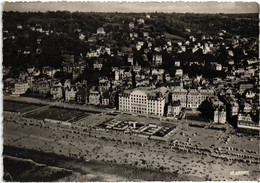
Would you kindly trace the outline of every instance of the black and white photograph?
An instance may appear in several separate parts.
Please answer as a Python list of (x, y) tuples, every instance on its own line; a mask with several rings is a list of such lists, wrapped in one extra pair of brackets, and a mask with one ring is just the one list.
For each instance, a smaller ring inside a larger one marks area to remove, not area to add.
[(66, 1), (34, 2), (18, 1), (14, 2), (4, 1), (2, 5), (2, 73), (2, 94), (2, 181), (9, 182), (135, 182), (164, 181), (168, 182), (183, 181), (203, 182), (208, 181), (260, 181), (259, 134), (260, 130), (259, 115), (259, 63), (259, 4), (255, 2), (218, 1), (166, 2), (132, 2)]

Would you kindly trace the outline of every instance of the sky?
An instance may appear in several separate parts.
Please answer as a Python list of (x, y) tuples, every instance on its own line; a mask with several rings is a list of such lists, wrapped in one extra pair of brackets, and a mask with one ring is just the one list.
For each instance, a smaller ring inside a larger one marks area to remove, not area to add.
[(121, 3), (117, 2), (64, 2), (7, 2), (3, 3), (3, 11), (18, 11), (22, 12), (31, 11), (54, 11), (61, 10), (59, 11), (67, 10), (65, 11), (94, 12), (149, 12), (164, 12), (169, 13), (173, 12), (180, 13), (233, 13), (259, 13), (259, 5), (254, 2), (218, 2), (165, 2), (164, 3), (158, 2), (125, 2)]

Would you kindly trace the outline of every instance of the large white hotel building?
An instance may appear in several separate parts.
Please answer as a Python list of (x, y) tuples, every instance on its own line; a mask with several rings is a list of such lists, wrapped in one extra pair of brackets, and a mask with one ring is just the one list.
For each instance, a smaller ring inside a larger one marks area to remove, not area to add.
[(164, 87), (156, 89), (145, 87), (141, 87), (143, 88), (138, 88), (131, 90), (125, 90), (123, 93), (119, 94), (119, 110), (122, 111), (130, 112), (135, 113), (150, 114), (152, 115), (163, 116), (164, 114), (165, 103), (167, 103), (168, 97), (168, 90)]

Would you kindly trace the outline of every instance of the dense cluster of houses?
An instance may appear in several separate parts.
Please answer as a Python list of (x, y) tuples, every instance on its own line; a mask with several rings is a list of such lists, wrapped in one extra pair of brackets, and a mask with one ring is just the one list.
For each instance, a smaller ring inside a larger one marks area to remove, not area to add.
[[(223, 37), (228, 34), (225, 30), (221, 30), (215, 37), (204, 35), (200, 37), (189, 36), (187, 40), (177, 41), (162, 34), (151, 33), (150, 26), (145, 24), (146, 20), (152, 17), (146, 14), (145, 18), (135, 19), (129, 23), (129, 31), (122, 34), (122, 39), (129, 43), (130, 46), (113, 46), (111, 38), (112, 33), (106, 30), (106, 27), (99, 27), (94, 34), (86, 34), (79, 29), (73, 30), (79, 34), (79, 40), (89, 45), (89, 49), (85, 56), (81, 52), (76, 62), (75, 54), (71, 51), (63, 50), (61, 54), (63, 61), (59, 69), (46, 66), (41, 69), (36, 68), (32, 66), (25, 71), (21, 71), (18, 78), (6, 78), (4, 81), (4, 91), (13, 95), (18, 96), (23, 94), (29, 91), (35, 93), (49, 95), (51, 99), (67, 102), (74, 102), (82, 104), (103, 105), (109, 105), (118, 107), (122, 111), (138, 113), (151, 114), (161, 116), (165, 115), (170, 118), (179, 117), (183, 108), (191, 108), (198, 109), (206, 100), (210, 117), (216, 123), (224, 123), (234, 117), (237, 118), (238, 124), (255, 124), (259, 127), (258, 118), (256, 117), (259, 113), (259, 59), (255, 58), (248, 58), (246, 66), (241, 63), (234, 62), (235, 52), (232, 51), (236, 48), (243, 47), (243, 56), (248, 56), (248, 53), (253, 51), (257, 52), (257, 42), (247, 38), (242, 38), (237, 35), (226, 41)], [(179, 60), (173, 60), (176, 70), (174, 74), (160, 67), (165, 61), (162, 55), (166, 51), (168, 54), (195, 53), (201, 50), (203, 54), (209, 54), (216, 55), (221, 48), (225, 49), (229, 59), (226, 64), (215, 62), (210, 62), (209, 64), (212, 70), (217, 71), (223, 71), (227, 74), (225, 79), (217, 78), (212, 79), (206, 78), (199, 74), (192, 78), (184, 71), (183, 66), (199, 65), (203, 66), (208, 63), (195, 61), (190, 59), (187, 63)], [(111, 71), (114, 77), (104, 76), (98, 78), (98, 84), (95, 86), (90, 85), (84, 80), (77, 82), (74, 81), (86, 70), (90, 69), (98, 71), (102, 71), (105, 62), (104, 55), (110, 58), (126, 58), (126, 65), (112, 66)], [(38, 32), (47, 36), (54, 34), (64, 34), (61, 32), (56, 32), (52, 30), (44, 30), (39, 23), (34, 26), (30, 26), (30, 30)], [(66, 79), (64, 82), (54, 77), (56, 72), (62, 72), (66, 74), (72, 74), (72, 79)], [(142, 57), (142, 61), (150, 63), (149, 67), (142, 66), (134, 56), (133, 51), (137, 51)], [(17, 39), (8, 30), (4, 30), (3, 39)], [(28, 48), (16, 50), (21, 54), (32, 54), (33, 51)], [(39, 47), (34, 51), (38, 54), (41, 54), (41, 46), (42, 39), (40, 38), (36, 40)], [(3, 66), (3, 75), (7, 77), (10, 72), (11, 68)], [(23, 25), (17, 25), (17, 30), (23, 30)], [(185, 31), (190, 32), (189, 28)], [(163, 92), (159, 91), (163, 88)]]

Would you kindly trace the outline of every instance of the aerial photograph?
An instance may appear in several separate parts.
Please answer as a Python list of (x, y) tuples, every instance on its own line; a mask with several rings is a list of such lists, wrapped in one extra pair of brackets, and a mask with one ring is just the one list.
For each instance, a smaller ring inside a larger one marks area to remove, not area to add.
[(2, 2), (2, 130), (2, 181), (9, 182), (104, 182), (191, 181), (201, 182), (208, 181), (260, 181), (260, 165), (259, 80), (259, 5), (255, 2), (78, 2), (42, 2)]

